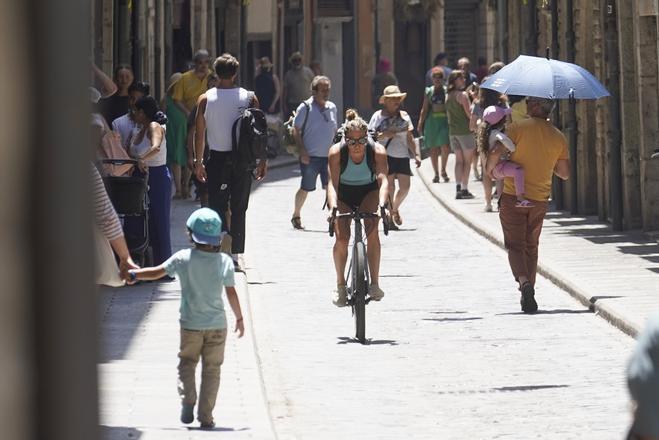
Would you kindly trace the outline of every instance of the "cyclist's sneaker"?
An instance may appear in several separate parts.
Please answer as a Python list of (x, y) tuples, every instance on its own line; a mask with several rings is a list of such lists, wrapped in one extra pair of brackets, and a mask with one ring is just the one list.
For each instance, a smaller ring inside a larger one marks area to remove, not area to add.
[(379, 285), (373, 284), (371, 284), (369, 288), (369, 295), (370, 299), (375, 301), (379, 301), (384, 297), (384, 293), (379, 287)]
[(345, 285), (337, 285), (337, 289), (333, 293), (332, 303), (338, 307), (343, 307), (347, 306), (347, 291)]

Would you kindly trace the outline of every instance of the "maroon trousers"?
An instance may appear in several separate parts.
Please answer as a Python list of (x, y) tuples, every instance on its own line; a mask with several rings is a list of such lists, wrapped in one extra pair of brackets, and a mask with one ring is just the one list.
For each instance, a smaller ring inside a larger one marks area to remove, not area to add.
[(539, 239), (541, 232), (544, 218), (548, 208), (548, 202), (530, 200), (535, 206), (531, 208), (514, 207), (518, 200), (514, 195), (503, 194), (501, 198), (499, 215), (504, 236), (504, 242), (508, 253), (509, 263), (516, 281), (521, 277), (526, 277), (534, 286), (536, 279)]

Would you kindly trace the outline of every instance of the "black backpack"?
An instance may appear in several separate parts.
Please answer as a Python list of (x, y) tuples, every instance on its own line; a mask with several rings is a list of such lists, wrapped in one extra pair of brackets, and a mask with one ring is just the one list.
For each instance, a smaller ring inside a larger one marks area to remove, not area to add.
[(268, 128), (264, 112), (259, 109), (253, 108), (248, 108), (242, 111), (241, 115), (234, 123), (232, 129), (232, 149), (234, 161), (238, 169), (243, 169), (251, 172), (257, 167), (257, 160), (266, 160), (266, 152), (268, 133)]
[[(366, 149), (366, 158), (367, 164), (371, 173), (371, 178), (375, 177), (375, 145), (372, 139), (369, 134)], [(344, 141), (340, 148), (340, 173), (342, 174), (345, 170), (347, 166), (349, 158), (349, 154), (347, 145)]]

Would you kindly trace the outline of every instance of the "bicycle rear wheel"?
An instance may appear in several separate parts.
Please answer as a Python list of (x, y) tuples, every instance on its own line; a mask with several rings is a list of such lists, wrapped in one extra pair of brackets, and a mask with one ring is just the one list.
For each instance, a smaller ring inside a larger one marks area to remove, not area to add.
[(353, 306), (353, 314), (355, 319), (356, 337), (360, 343), (364, 344), (366, 340), (365, 335), (365, 310), (367, 289), (366, 256), (365, 247), (364, 243), (360, 242), (355, 244), (353, 249), (352, 286), (352, 292), (354, 297)]

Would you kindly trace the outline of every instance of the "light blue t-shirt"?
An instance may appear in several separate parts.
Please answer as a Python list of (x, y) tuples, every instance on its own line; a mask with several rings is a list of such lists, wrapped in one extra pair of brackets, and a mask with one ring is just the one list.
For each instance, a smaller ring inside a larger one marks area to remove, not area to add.
[[(327, 158), (329, 149), (332, 145), (334, 136), (337, 130), (337, 109), (334, 103), (327, 101), (322, 109), (312, 97), (305, 101), (310, 107), (310, 111), (303, 135), (303, 142), (306, 150), (309, 156)], [(302, 102), (297, 109), (294, 125), (298, 130), (302, 130), (307, 112), (307, 108)]]
[(168, 275), (178, 277), (181, 287), (180, 323), (182, 328), (193, 330), (223, 329), (227, 326), (222, 294), (223, 287), (231, 287), (235, 286), (234, 275), (234, 265), (232, 259), (224, 253), (216, 252), (206, 252), (195, 249), (184, 249), (171, 256), (163, 265)]

